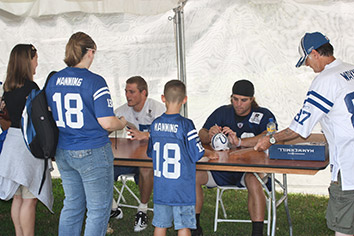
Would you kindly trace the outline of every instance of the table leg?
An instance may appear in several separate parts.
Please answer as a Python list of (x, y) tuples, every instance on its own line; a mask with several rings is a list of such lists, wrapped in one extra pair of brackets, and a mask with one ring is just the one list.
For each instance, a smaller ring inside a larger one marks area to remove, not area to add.
[(285, 196), (284, 203), (285, 209), (287, 216), (289, 228), (289, 234), (290, 236), (294, 235), (292, 233), (293, 230), (292, 229), (292, 224), (289, 210), (288, 203), (288, 198), (287, 181), (287, 175), (285, 174), (283, 174), (283, 195)]
[[(272, 191), (270, 192), (263, 181), (259, 176), (257, 173), (253, 173), (260, 182), (266, 191), (268, 196), (271, 198), (271, 207), (272, 215), (271, 224), (272, 222), (271, 235), (274, 236), (276, 233), (276, 212), (277, 208), (280, 204), (284, 202), (284, 205), (287, 216), (289, 227), (289, 232), (290, 236), (292, 236), (292, 226), (289, 209), (288, 204), (288, 200), (287, 179), (287, 175), (283, 173), (283, 181), (282, 183), (278, 180), (275, 177), (275, 173), (270, 173), (271, 179), (271, 185)], [(283, 191), (283, 195), (277, 202), (276, 195), (276, 187), (275, 189), (276, 182), (282, 190)]]
[(275, 174), (273, 173), (271, 173), (271, 182), (272, 190), (271, 194), (272, 208), (272, 226), (271, 235), (274, 236), (275, 236), (276, 230), (276, 207), (277, 209), (276, 203), (276, 199), (275, 182)]

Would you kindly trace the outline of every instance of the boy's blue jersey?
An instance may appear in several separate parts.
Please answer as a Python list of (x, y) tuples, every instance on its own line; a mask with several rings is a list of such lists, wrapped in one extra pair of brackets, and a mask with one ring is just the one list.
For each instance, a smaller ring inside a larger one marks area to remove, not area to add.
[(149, 142), (147, 151), (147, 155), (153, 159), (154, 177), (154, 193), (153, 195), (154, 203), (165, 205), (195, 205), (196, 194), (195, 193), (195, 183), (196, 163), (204, 154), (204, 149), (200, 141), (198, 134), (192, 121), (177, 114), (170, 115), (166, 113), (154, 120), (150, 128), (151, 129)]
[(91, 72), (86, 69), (72, 67), (68, 67), (53, 75), (47, 85), (46, 90), (46, 95), (48, 104), (52, 110), (54, 118), (59, 129), (59, 136), (58, 147), (67, 150), (78, 150), (96, 148), (100, 147), (109, 142), (108, 133), (98, 122), (96, 118), (103, 117), (114, 116), (112, 101), (108, 87), (104, 79), (100, 76)]

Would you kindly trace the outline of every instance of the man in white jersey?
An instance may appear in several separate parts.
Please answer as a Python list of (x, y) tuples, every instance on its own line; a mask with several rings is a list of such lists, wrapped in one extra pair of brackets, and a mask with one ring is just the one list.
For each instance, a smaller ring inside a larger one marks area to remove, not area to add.
[[(148, 97), (148, 87), (146, 82), (141, 76), (136, 76), (129, 78), (126, 82), (125, 94), (126, 96), (127, 102), (114, 111), (117, 117), (124, 116), (128, 122), (127, 129), (129, 137), (134, 140), (149, 140), (149, 132), (150, 126), (154, 119), (162, 115), (165, 110), (165, 106), (161, 103)], [(147, 204), (150, 198), (153, 186), (153, 168), (114, 166), (114, 178), (117, 179), (119, 175), (134, 173), (136, 182), (139, 186), (141, 204), (138, 207), (138, 211), (135, 217), (134, 229), (135, 233), (144, 230), (147, 226), (148, 221), (147, 214)], [(122, 210), (117, 208), (116, 204), (112, 204), (112, 208), (111, 217), (121, 218), (120, 215)]]
[(324, 133), (329, 145), (331, 176), (331, 183), (329, 189), (330, 196), (326, 216), (328, 227), (336, 232), (335, 236), (350, 235), (354, 234), (354, 151), (354, 66), (343, 62), (337, 59), (333, 55), (333, 48), (327, 37), (318, 32), (304, 34), (299, 46), (299, 50), (301, 57), (296, 66), (297, 67), (304, 65), (311, 67), (315, 73), (319, 73), (312, 82), (302, 108), (296, 116), (288, 128), (281, 131), (271, 136), (265, 136), (260, 139), (254, 149), (260, 151), (267, 149), (276, 142), (290, 140), (300, 136), (305, 138), (309, 136), (316, 123), (320, 122)]

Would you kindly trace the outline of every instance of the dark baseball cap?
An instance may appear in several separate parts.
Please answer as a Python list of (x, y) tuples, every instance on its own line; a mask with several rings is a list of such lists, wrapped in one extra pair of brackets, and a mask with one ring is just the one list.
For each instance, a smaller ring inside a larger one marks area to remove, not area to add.
[(253, 97), (254, 95), (254, 87), (252, 83), (250, 81), (246, 80), (240, 80), (235, 82), (232, 89), (232, 93), (238, 95), (250, 97)]

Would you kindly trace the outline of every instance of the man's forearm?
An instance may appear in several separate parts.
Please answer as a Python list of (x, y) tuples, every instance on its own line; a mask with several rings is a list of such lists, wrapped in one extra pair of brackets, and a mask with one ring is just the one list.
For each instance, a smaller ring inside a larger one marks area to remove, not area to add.
[(273, 135), (275, 139), (277, 142), (281, 142), (291, 140), (296, 138), (300, 136), (299, 134), (295, 132), (288, 128), (287, 128), (283, 130), (277, 133), (276, 133)]
[(257, 143), (259, 138), (260, 138), (266, 134), (266, 131), (265, 131), (260, 134), (256, 136), (252, 137), (246, 138), (241, 139), (241, 141), (240, 146), (243, 147), (254, 147)]
[(209, 132), (207, 129), (203, 128), (199, 131), (199, 136), (202, 143), (205, 144), (209, 144), (211, 140), (210, 141)]

